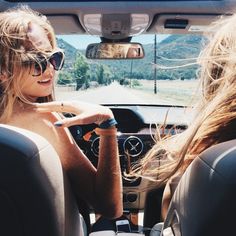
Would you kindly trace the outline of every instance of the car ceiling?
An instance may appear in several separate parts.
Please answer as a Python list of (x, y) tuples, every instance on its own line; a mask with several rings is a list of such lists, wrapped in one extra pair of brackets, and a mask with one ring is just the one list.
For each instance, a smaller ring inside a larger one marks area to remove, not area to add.
[(61, 1), (57, 2), (35, 1), (17, 1), (0, 1), (0, 10), (2, 11), (21, 3), (29, 5), (32, 8), (46, 15), (52, 24), (57, 34), (86, 34), (95, 35), (106, 38), (111, 41), (118, 41), (140, 34), (167, 34), (198, 33), (203, 31), (208, 24), (215, 20), (221, 15), (232, 15), (236, 10), (236, 0), (205, 0), (199, 1), (183, 0), (167, 1), (169, 0), (155, 1), (75, 1), (65, 2)]

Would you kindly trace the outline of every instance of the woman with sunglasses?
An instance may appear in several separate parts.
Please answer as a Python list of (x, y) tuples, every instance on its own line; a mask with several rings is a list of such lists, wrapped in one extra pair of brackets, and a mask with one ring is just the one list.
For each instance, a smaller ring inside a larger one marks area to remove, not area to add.
[[(63, 167), (66, 171), (72, 184), (73, 189), (77, 196), (82, 198), (91, 204), (97, 212), (109, 218), (114, 218), (119, 217), (122, 213), (122, 206), (121, 179), (115, 126), (116, 122), (110, 109), (106, 107), (84, 103), (77, 101), (68, 102), (58, 101), (53, 101), (53, 87), (55, 76), (55, 71), (59, 70), (63, 67), (64, 57), (63, 52), (57, 48), (55, 35), (52, 27), (45, 17), (25, 6), (16, 8), (0, 13), (0, 117), (0, 122), (32, 131), (44, 137), (52, 144), (59, 156)], [(73, 125), (88, 124), (93, 123), (98, 125), (96, 131), (100, 138), (100, 147), (98, 168), (96, 170), (73, 139), (67, 127)], [(62, 117), (62, 112), (69, 113), (73, 113), (75, 116), (71, 118)]]

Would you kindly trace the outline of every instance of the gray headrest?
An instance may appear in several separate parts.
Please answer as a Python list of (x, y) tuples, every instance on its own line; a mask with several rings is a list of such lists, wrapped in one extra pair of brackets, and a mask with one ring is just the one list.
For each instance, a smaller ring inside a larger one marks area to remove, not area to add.
[[(66, 181), (59, 158), (53, 147), (42, 137), (26, 130), (4, 125), (0, 125), (0, 235), (9, 236), (52, 236), (79, 235), (80, 226), (78, 209), (73, 205), (73, 198), (71, 198), (70, 190)], [(68, 223), (71, 218), (72, 224)], [(68, 228), (71, 233), (67, 234)], [(68, 203), (68, 199), (72, 200)]]
[(236, 230), (235, 227), (236, 201), (236, 140), (232, 140), (214, 146), (205, 151), (193, 161), (181, 179), (172, 199), (168, 212), (167, 218), (164, 225), (164, 228), (171, 226), (174, 233), (174, 235), (191, 236), (208, 236), (212, 235), (216, 236), (229, 235), (234, 235)]

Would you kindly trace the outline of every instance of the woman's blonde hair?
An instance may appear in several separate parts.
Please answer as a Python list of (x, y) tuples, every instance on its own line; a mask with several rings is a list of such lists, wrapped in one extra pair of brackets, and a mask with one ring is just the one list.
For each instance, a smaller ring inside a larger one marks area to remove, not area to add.
[(204, 48), (199, 55), (198, 62), (201, 67), (199, 77), (201, 84), (202, 93), (199, 101), (194, 110), (195, 116), (188, 128), (183, 132), (170, 137), (157, 140), (155, 144), (140, 162), (135, 166), (129, 175), (138, 177), (141, 176), (153, 181), (154, 185), (158, 185), (164, 183), (172, 176), (176, 174), (182, 174), (195, 157), (210, 146), (232, 139), (236, 138), (235, 130), (236, 126), (236, 15), (220, 18), (210, 26), (205, 35), (208, 39)]
[[(29, 25), (33, 23), (39, 25), (45, 31), (53, 50), (56, 48), (56, 40), (53, 28), (52, 27), (44, 15), (34, 11), (24, 4), (15, 8), (13, 8), (1, 13), (0, 14), (0, 78), (0, 102), (0, 122), (4, 123), (8, 120), (12, 113), (14, 104), (17, 100), (21, 100), (22, 102), (31, 103), (21, 92), (19, 82), (25, 72), (23, 64), (26, 61), (32, 60), (37, 61), (36, 54), (40, 52), (40, 49), (35, 47), (28, 38), (27, 33), (29, 29)], [(40, 98), (39, 97), (37, 102), (44, 102), (53, 100), (53, 94), (46, 97)]]

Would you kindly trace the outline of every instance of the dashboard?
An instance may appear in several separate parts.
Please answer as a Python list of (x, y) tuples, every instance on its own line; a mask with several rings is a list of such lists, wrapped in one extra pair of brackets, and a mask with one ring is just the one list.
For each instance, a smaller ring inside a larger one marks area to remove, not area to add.
[[(133, 180), (129, 180), (125, 179), (123, 173), (125, 172), (129, 172), (131, 166), (145, 155), (148, 150), (154, 145), (154, 137), (156, 132), (156, 128), (162, 125), (164, 126), (160, 129), (161, 135), (172, 135), (176, 133), (181, 132), (187, 128), (189, 120), (187, 118), (185, 107), (177, 106), (167, 106), (145, 105), (106, 105), (111, 109), (118, 124), (117, 127), (118, 132), (117, 137), (119, 151), (119, 155), (123, 180), (123, 201), (125, 209), (143, 209), (144, 207), (146, 197), (146, 193), (138, 190), (148, 185), (147, 181), (140, 178)], [(90, 160), (92, 164), (96, 167), (98, 162), (99, 142), (99, 137), (93, 131), (96, 125), (71, 126), (70, 130), (74, 138), (79, 146)]]

